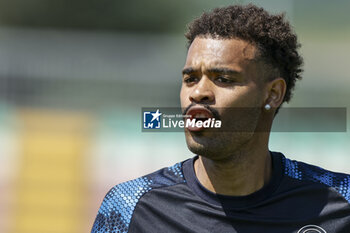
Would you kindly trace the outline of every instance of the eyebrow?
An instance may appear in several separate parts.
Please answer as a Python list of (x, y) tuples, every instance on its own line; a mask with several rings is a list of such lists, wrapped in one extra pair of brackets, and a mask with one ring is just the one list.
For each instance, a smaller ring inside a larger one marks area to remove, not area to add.
[[(223, 74), (236, 75), (241, 73), (239, 71), (227, 68), (209, 68), (211, 69), (207, 69), (206, 72), (211, 73), (218, 73)], [(183, 75), (188, 74), (194, 73), (200, 71), (197, 69), (195, 69), (191, 67), (187, 67), (189, 68), (184, 68), (182, 72)]]
[(196, 71), (194, 68), (190, 67), (188, 68), (184, 68), (182, 71), (182, 73), (183, 75), (188, 74), (195, 73)]

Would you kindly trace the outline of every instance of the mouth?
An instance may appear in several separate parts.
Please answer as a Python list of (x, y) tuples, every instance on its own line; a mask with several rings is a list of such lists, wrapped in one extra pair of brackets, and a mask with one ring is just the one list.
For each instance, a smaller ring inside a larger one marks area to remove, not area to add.
[[(205, 129), (203, 125), (204, 122), (209, 119), (214, 118), (214, 116), (212, 112), (205, 108), (201, 107), (193, 107), (189, 109), (186, 114), (188, 116), (185, 120), (190, 119), (192, 122), (194, 119), (195, 123), (194, 125), (190, 125), (186, 128), (190, 131), (196, 132), (201, 131)], [(199, 128), (197, 122), (201, 122), (200, 121), (202, 122), (201, 126)]]

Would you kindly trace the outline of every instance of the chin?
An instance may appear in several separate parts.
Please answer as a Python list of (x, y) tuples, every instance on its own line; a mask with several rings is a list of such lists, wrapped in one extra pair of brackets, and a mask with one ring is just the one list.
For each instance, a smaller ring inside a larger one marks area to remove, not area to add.
[(186, 134), (186, 141), (188, 149), (193, 153), (198, 155), (202, 155), (204, 156), (209, 153), (213, 148), (213, 140), (210, 139), (210, 137), (206, 136), (199, 132), (195, 133), (191, 133), (187, 131), (185, 134)]
[(187, 132), (186, 137), (186, 141), (188, 149), (193, 153), (213, 160), (220, 159), (220, 157), (227, 155), (227, 154), (224, 150), (224, 145), (225, 145), (224, 141), (215, 139), (215, 135), (207, 135), (195, 133), (195, 134)]
[(195, 133), (186, 132), (186, 141), (188, 149), (193, 153), (213, 160), (219, 160), (226, 159), (239, 151), (243, 149), (244, 145), (245, 145), (250, 141), (252, 137), (252, 133), (217, 133), (208, 135), (203, 133), (199, 134)]

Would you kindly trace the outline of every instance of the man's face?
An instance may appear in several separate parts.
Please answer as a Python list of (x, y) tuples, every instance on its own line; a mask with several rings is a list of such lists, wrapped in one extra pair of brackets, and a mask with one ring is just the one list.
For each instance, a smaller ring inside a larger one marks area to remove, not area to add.
[[(183, 72), (182, 86), (180, 96), (182, 109), (188, 109), (187, 115), (191, 115), (195, 118), (219, 117), (222, 122), (223, 129), (216, 131), (206, 129), (190, 128), (185, 129), (186, 140), (189, 148), (193, 153), (208, 157), (212, 159), (223, 159), (225, 156), (238, 150), (249, 141), (253, 138), (255, 130), (259, 123), (259, 119), (263, 102), (262, 65), (255, 61), (256, 52), (256, 47), (242, 40), (234, 39), (215, 39), (211, 38), (197, 37), (190, 46)], [(230, 130), (226, 127), (229, 126)]]

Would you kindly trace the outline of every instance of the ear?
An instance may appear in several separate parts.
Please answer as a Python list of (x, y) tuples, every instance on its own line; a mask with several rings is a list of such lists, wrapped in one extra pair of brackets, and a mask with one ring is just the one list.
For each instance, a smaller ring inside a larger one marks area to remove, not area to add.
[(282, 103), (286, 92), (286, 85), (287, 87), (285, 80), (282, 78), (277, 78), (267, 83), (266, 87), (266, 91), (265, 100), (263, 104), (265, 105), (268, 104), (273, 108), (275, 109), (279, 107)]

